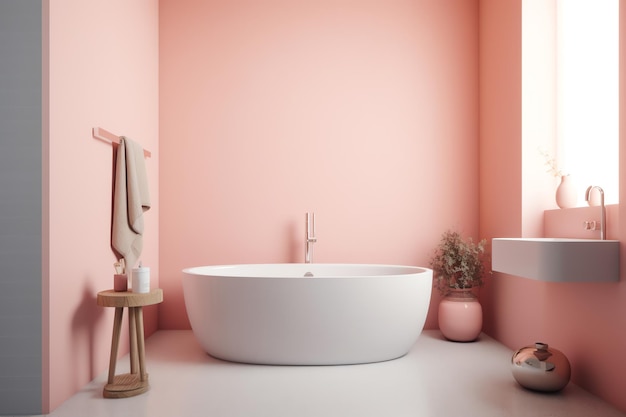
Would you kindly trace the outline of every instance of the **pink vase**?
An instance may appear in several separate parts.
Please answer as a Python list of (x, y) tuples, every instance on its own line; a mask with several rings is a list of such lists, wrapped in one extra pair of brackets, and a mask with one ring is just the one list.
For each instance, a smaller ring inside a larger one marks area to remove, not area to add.
[(476, 340), (480, 333), (482, 328), (482, 308), (476, 296), (469, 290), (453, 290), (440, 301), (438, 313), (438, 321), (440, 330), (444, 336), (451, 341), (466, 342), (470, 342)]
[(568, 175), (561, 176), (561, 182), (557, 188), (556, 193), (556, 201), (557, 205), (561, 208), (572, 208), (577, 206), (578, 200), (577, 188), (575, 183), (572, 178)]

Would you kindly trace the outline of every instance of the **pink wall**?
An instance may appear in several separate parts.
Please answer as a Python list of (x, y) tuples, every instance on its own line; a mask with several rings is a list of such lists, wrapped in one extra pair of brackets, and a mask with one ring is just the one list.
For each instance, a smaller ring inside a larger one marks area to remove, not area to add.
[[(160, 229), (161, 285), (167, 295), (159, 311), (159, 326), (163, 328), (188, 328), (181, 285), (181, 268), (198, 265), (265, 262), (302, 262), (304, 212), (316, 211), (318, 242), (315, 246), (314, 262), (351, 262), (425, 265), (442, 232), (451, 227), (476, 237), (478, 229), (478, 6), (476, 1), (371, 1), (299, 0), (249, 1), (160, 0), (160, 147)], [(427, 327), (437, 327), (434, 309), (427, 320)]]
[[(91, 138), (91, 127), (100, 126), (139, 141), (154, 154), (147, 162), (153, 208), (146, 214), (146, 235), (143, 261), (152, 268), (152, 280), (158, 285), (159, 274), (158, 243), (159, 194), (158, 87), (158, 4), (156, 0), (103, 0), (97, 1), (60, 0), (44, 2), (44, 81), (45, 91), (44, 120), (49, 129), (44, 137), (45, 170), (44, 194), (48, 208), (44, 222), (46, 241), (44, 245), (44, 387), (44, 412), (54, 408), (107, 368), (114, 311), (96, 306), (96, 292), (112, 287), (113, 263), (115, 258), (110, 248), (112, 173), (112, 146)], [(146, 329), (149, 334), (157, 328), (156, 308), (146, 310)]]
[[(485, 312), (485, 331), (512, 349), (541, 340), (561, 349), (571, 360), (573, 381), (626, 411), (626, 400), (621, 389), (626, 383), (626, 361), (623, 354), (626, 344), (626, 288), (622, 279), (619, 283), (582, 284), (546, 283), (495, 273), (482, 295)], [(521, 136), (521, 26), (522, 6), (521, 1), (480, 0), (480, 143), (481, 175), (480, 224), (481, 236), (491, 237), (506, 236), (523, 236), (524, 224), (533, 213), (521, 212), (523, 195), (520, 176), (522, 155)], [(564, 237), (575, 237), (579, 223), (563, 228), (560, 224), (568, 218), (561, 216), (558, 220), (547, 225), (546, 230)], [(626, 236), (626, 224), (618, 222), (616, 214), (622, 217), (626, 216), (625, 204), (621, 204), (619, 209), (611, 208), (611, 218), (618, 224), (609, 227), (615, 239)], [(626, 160), (626, 136), (621, 123), (621, 161)], [(626, 40), (626, 10), (621, 8), (621, 39)], [(622, 42), (621, 66), (624, 67), (624, 46), (626, 42)], [(625, 120), (626, 106), (621, 106), (621, 119)], [(626, 188), (622, 179), (621, 195), (626, 196)], [(626, 103), (622, 82), (621, 102)], [(620, 177), (624, 178), (624, 165), (622, 161)], [(622, 245), (622, 260), (626, 259)], [(554, 213), (550, 212), (548, 218), (553, 219)]]

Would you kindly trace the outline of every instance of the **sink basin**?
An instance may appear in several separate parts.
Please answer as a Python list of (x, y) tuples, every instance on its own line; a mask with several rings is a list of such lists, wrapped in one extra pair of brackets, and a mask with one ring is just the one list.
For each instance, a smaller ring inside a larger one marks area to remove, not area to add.
[(493, 238), (492, 243), (492, 270), (522, 277), (553, 282), (570, 282), (619, 281), (619, 241), (613, 240), (571, 239), (563, 238)]

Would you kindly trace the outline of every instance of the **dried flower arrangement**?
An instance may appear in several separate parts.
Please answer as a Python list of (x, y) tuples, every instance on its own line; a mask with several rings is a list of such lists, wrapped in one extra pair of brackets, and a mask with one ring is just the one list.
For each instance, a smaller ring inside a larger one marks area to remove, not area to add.
[(556, 160), (546, 149), (542, 148), (538, 148), (538, 151), (544, 159), (544, 164), (547, 168), (546, 172), (551, 174), (556, 177), (561, 177), (569, 175), (569, 174), (563, 171), (558, 165)]
[(472, 239), (464, 240), (460, 234), (455, 231), (446, 231), (443, 235), (430, 261), (430, 265), (433, 270), (434, 282), (434, 287), (438, 289), (443, 296), (455, 289), (470, 289), (476, 287), (482, 286), (485, 269), (484, 265), (486, 240), (484, 239), (475, 244)]

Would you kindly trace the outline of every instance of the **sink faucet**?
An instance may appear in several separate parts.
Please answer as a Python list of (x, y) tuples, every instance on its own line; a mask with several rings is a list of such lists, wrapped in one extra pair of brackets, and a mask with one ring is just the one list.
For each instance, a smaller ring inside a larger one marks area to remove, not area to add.
[(601, 218), (601, 228), (600, 239), (605, 241), (606, 237), (606, 212), (604, 200), (604, 193), (603, 189), (599, 186), (589, 186), (586, 191), (585, 196), (585, 201), (589, 202), (590, 197), (591, 193), (594, 189), (598, 190), (600, 194)]
[(315, 214), (307, 212), (305, 219), (305, 263), (311, 263), (312, 257), (312, 244), (318, 240), (315, 236)]

